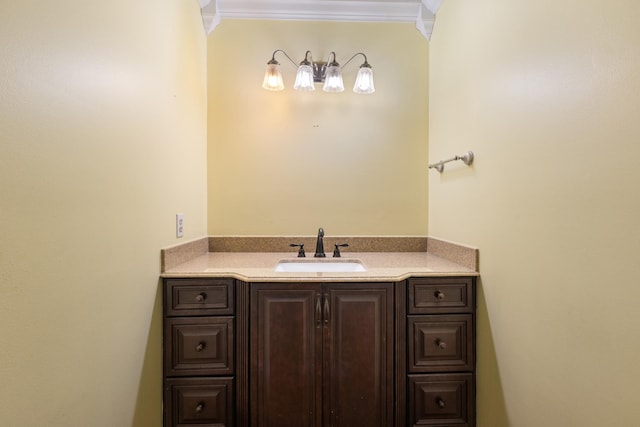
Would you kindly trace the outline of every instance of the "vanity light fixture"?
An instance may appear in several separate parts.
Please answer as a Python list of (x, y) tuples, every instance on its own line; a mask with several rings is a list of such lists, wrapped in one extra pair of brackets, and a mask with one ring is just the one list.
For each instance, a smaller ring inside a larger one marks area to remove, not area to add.
[(342, 67), (336, 60), (335, 52), (330, 52), (329, 62), (313, 62), (311, 52), (307, 51), (303, 60), (297, 65), (284, 50), (278, 49), (273, 52), (272, 57), (268, 62), (263, 81), (263, 88), (268, 90), (279, 91), (284, 89), (283, 79), (280, 70), (279, 63), (275, 58), (276, 53), (282, 52), (291, 63), (298, 68), (294, 85), (294, 90), (309, 91), (315, 91), (315, 83), (323, 83), (323, 91), (328, 92), (344, 92), (344, 87), (341, 70), (360, 54), (364, 57), (364, 63), (360, 66), (353, 89), (353, 93), (364, 94), (370, 94), (375, 92), (372, 69), (365, 54), (360, 52), (354, 54)]

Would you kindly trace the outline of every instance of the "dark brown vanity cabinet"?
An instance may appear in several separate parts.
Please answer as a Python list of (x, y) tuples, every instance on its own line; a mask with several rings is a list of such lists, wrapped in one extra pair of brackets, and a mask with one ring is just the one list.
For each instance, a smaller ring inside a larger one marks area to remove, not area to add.
[(407, 350), (408, 426), (464, 427), (475, 427), (475, 277), (429, 277), (409, 279), (407, 291)]
[(248, 283), (228, 278), (164, 278), (163, 333), (164, 427), (360, 427), (424, 426), (435, 427), (475, 427), (475, 277), (447, 277), (413, 277), (401, 282), (270, 282)]
[(294, 426), (317, 427), (392, 426), (394, 414), (393, 346), (394, 328), (394, 283), (251, 283), (250, 288), (249, 352), (250, 358), (249, 376), (250, 426), (255, 427), (290, 427)]
[(164, 427), (214, 426), (219, 427), (234, 427), (235, 377), (235, 328), (234, 281), (230, 279), (207, 278), (203, 279), (164, 279), (164, 349), (163, 360), (164, 382)]

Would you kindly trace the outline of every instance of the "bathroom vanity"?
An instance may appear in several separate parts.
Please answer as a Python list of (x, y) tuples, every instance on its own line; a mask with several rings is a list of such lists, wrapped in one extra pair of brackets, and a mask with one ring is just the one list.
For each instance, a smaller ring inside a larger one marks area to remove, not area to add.
[[(164, 300), (164, 427), (182, 426), (349, 426), (475, 426), (475, 300), (477, 271), (477, 250), (470, 248), (467, 259), (476, 263), (466, 266), (428, 251), (344, 253), (343, 259), (297, 260), (294, 252), (214, 252), (209, 241), (206, 252), (165, 267), (162, 276)], [(275, 271), (280, 261), (318, 263), (357, 262), (365, 265), (365, 271), (350, 272), (334, 271)]]

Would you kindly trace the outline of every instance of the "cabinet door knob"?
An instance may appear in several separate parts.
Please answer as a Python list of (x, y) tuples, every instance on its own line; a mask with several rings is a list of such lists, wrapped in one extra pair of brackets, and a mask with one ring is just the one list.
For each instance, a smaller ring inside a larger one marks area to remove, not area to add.
[(201, 413), (204, 409), (205, 405), (205, 402), (199, 402), (195, 409), (196, 414), (197, 413)]
[(445, 295), (442, 291), (438, 290), (434, 293), (435, 298), (441, 301), (445, 299)]
[(440, 408), (444, 408), (446, 405), (445, 401), (441, 398), (439, 396), (436, 400), (437, 406)]
[(195, 348), (196, 352), (200, 352), (204, 350), (206, 346), (206, 343), (204, 342), (199, 342)]
[(436, 344), (439, 348), (443, 350), (446, 349), (447, 345), (446, 342), (438, 338), (437, 340), (436, 338)]
[(203, 292), (199, 294), (195, 297), (195, 300), (198, 302), (204, 302), (206, 300), (207, 296), (207, 294)]

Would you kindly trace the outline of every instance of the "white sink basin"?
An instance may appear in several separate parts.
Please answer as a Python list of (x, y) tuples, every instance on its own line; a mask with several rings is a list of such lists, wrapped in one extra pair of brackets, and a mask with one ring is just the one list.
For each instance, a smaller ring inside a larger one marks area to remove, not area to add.
[(347, 259), (342, 260), (328, 259), (330, 260), (321, 259), (307, 260), (281, 260), (276, 266), (274, 271), (279, 272), (296, 272), (300, 273), (311, 272), (364, 272), (368, 270), (365, 267), (359, 260)]

